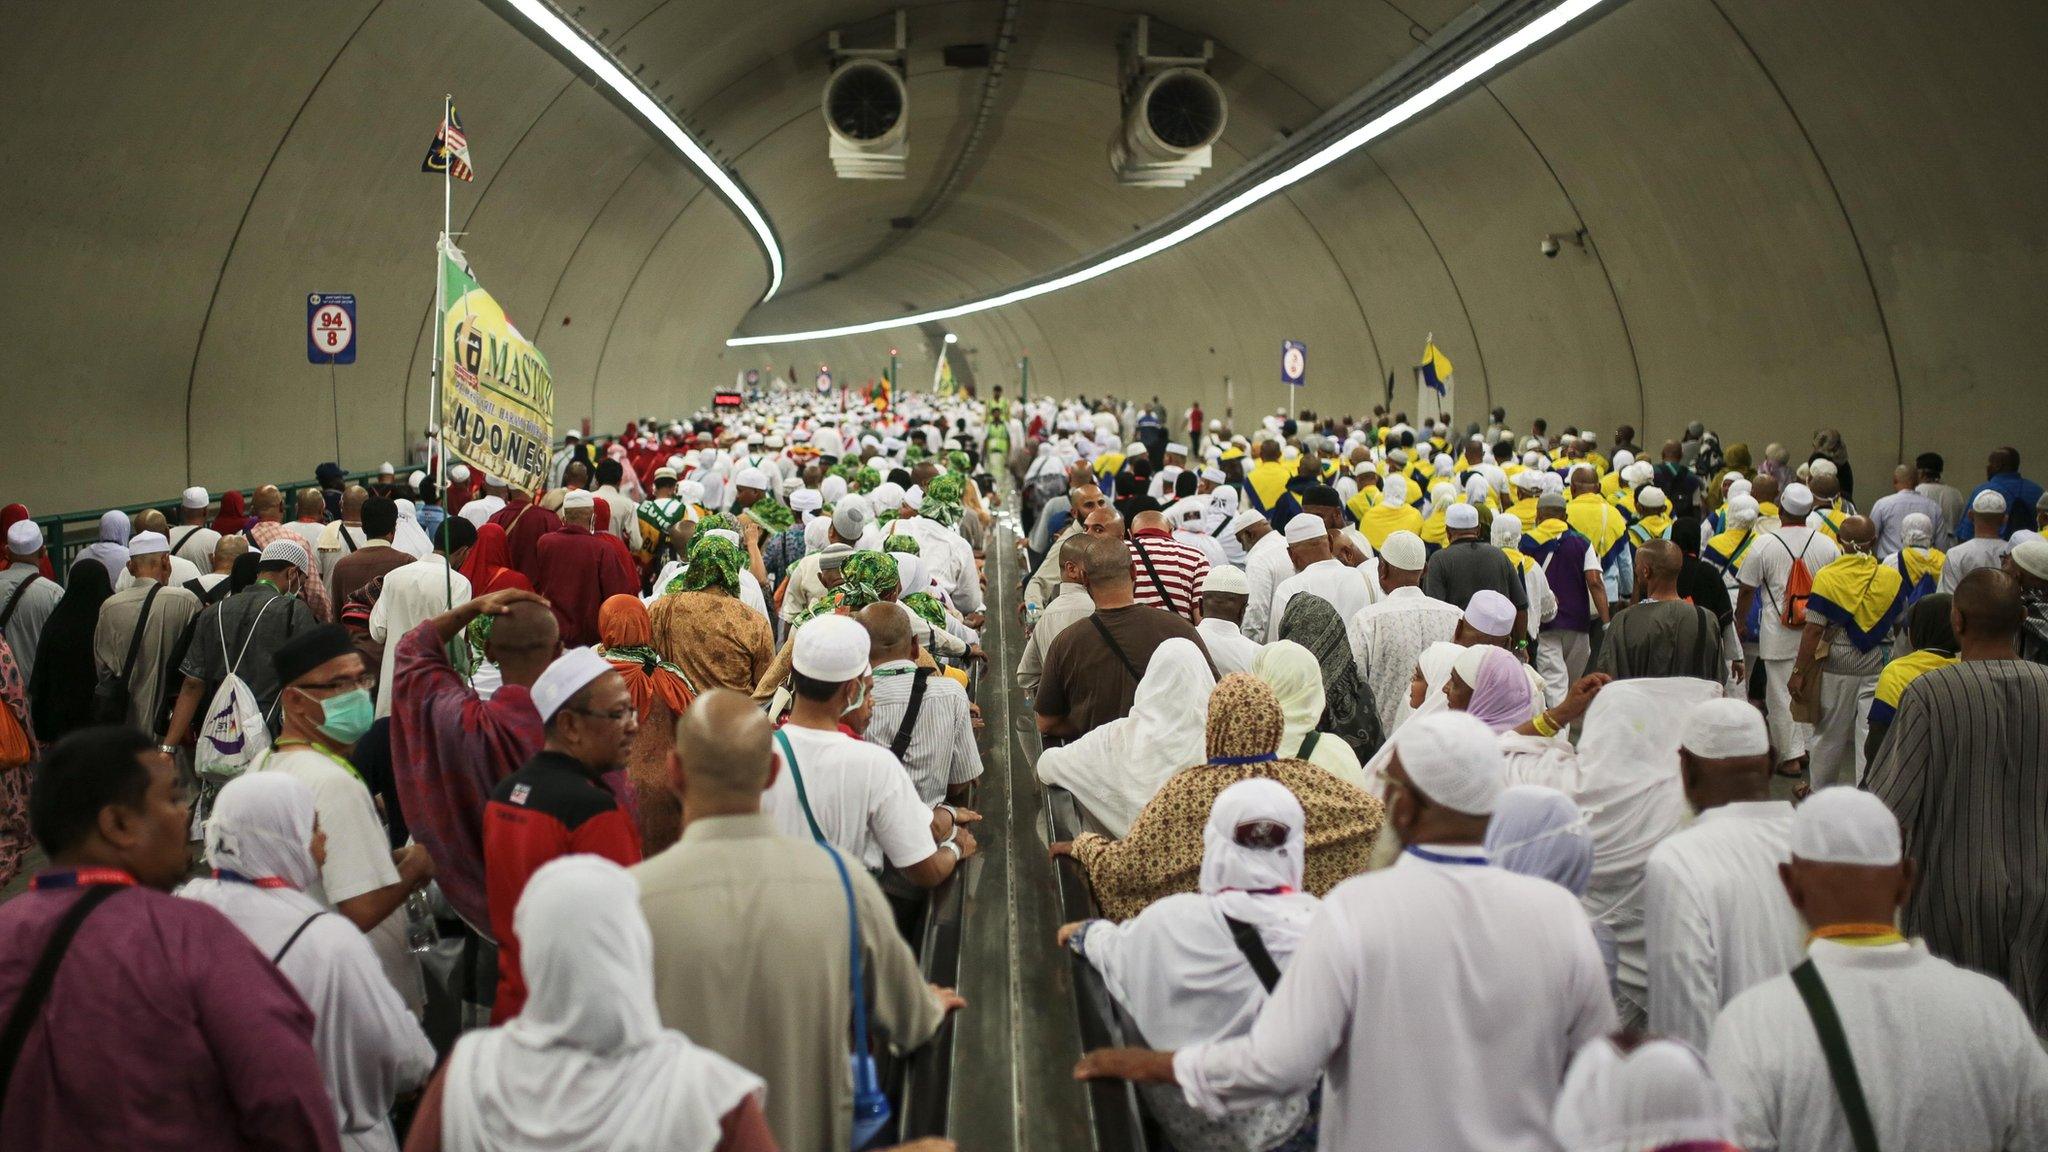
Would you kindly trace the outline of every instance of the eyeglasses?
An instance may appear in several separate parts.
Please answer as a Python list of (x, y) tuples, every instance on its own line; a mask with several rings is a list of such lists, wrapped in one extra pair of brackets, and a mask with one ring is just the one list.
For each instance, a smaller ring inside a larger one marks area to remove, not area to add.
[(600, 719), (615, 723), (634, 715), (636, 710), (630, 705), (620, 709), (608, 711), (600, 711), (583, 708), (567, 707), (561, 710), (572, 712), (595, 719)]

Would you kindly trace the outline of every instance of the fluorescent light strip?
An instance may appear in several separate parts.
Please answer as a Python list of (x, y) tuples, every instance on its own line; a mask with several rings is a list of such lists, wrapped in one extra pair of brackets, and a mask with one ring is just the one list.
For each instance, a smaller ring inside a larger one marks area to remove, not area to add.
[(835, 338), (930, 323), (973, 314), (1044, 296), (1097, 278), (1177, 246), (1334, 163), (1417, 116), (1600, 5), (1607, 0), (1566, 0), (1470, 59), (1434, 83), (1284, 171), (1272, 175), (1194, 219), (1143, 244), (1055, 278), (971, 302), (885, 320), (770, 335), (733, 337), (726, 342), (728, 348)]
[(770, 264), (770, 283), (762, 301), (774, 298), (784, 278), (784, 257), (764, 213), (722, 167), (661, 105), (629, 78), (607, 53), (600, 51), (582, 31), (560, 16), (546, 0), (503, 0), (590, 71), (596, 79), (633, 109), (662, 137), (674, 145), (708, 182), (718, 189), (756, 235)]

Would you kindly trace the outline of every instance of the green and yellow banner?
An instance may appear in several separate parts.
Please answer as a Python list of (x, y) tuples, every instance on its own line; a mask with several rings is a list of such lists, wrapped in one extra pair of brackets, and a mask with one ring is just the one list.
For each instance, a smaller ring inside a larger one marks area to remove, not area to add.
[(553, 415), (553, 380), (546, 357), (512, 323), (499, 303), (474, 279), (465, 256), (444, 236), (440, 242), (441, 297), (439, 331), (443, 353), (440, 386), (440, 427), (452, 458), (503, 479), (514, 488), (536, 491), (545, 485), (551, 447)]

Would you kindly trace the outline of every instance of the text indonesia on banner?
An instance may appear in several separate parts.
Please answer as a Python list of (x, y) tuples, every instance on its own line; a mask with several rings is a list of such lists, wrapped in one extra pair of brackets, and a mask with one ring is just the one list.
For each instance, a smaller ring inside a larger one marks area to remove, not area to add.
[(553, 416), (553, 380), (546, 357), (514, 327), (496, 300), (471, 276), (465, 256), (444, 238), (441, 243), (442, 311), (439, 321), (443, 344), (440, 426), (451, 456), (504, 480), (512, 487), (532, 492), (544, 487), (550, 456)]

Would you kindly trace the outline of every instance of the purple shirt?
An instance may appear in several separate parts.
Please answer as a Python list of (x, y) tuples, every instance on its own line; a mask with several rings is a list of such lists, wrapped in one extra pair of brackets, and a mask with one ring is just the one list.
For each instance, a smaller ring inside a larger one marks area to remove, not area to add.
[(1544, 631), (1589, 632), (1594, 613), (1589, 589), (1586, 583), (1586, 555), (1591, 543), (1574, 531), (1565, 531), (1548, 548), (1532, 551), (1532, 555), (1544, 569), (1544, 574), (1557, 602), (1557, 610), (1554, 618), (1541, 624)]
[[(90, 1152), (119, 1148), (165, 1148), (188, 1152), (253, 1149), (340, 1149), (336, 1124), (312, 1041), (313, 1016), (290, 983), (233, 923), (209, 905), (138, 887), (119, 890), (86, 919), (65, 955), (37, 1025), (31, 1030), (14, 1074), (0, 1128), (0, 1148)], [(25, 892), (0, 906), (0, 1018), (10, 1013), (63, 912), (89, 888)]]

